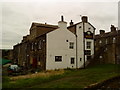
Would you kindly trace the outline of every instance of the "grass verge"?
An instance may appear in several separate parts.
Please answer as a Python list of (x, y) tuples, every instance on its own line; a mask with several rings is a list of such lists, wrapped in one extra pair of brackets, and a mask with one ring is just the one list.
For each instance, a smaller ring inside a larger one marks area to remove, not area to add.
[(65, 72), (63, 74), (59, 75), (54, 75), (47, 77), (38, 77), (34, 78), (20, 79), (13, 81), (10, 80), (9, 77), (3, 77), (3, 88), (83, 88), (91, 84), (100, 82), (116, 76), (119, 75), (118, 68), (119, 67), (113, 64), (106, 64), (104, 65), (98, 65), (84, 69), (74, 70), (65, 70)]

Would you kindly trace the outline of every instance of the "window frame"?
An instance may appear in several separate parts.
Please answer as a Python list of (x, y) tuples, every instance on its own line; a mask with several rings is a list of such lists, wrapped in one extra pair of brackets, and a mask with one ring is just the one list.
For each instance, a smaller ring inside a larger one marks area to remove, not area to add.
[(74, 49), (74, 42), (69, 42), (69, 49)]
[[(91, 59), (92, 58), (91, 55), (87, 55), (87, 60)], [(88, 59), (88, 58), (89, 58), (90, 59)]]
[(91, 50), (85, 50), (85, 55), (91, 55)]
[(72, 64), (75, 64), (75, 58), (73, 57), (71, 57), (70, 61), (71, 59), (70, 63)]
[(87, 41), (86, 43), (86, 47), (87, 49), (91, 49), (91, 46), (92, 42), (91, 41)]

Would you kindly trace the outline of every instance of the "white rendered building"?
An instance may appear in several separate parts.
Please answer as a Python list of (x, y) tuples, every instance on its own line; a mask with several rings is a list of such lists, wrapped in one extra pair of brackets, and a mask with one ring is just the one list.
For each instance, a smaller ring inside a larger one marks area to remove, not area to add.
[(81, 22), (74, 24), (73, 23), (71, 20), (70, 25), (68, 28), (69, 30), (73, 32), (76, 36), (77, 42), (77, 47), (76, 45), (77, 49), (76, 47), (77, 55), (76, 55), (77, 57), (77, 68), (82, 68), (80, 67), (85, 66), (85, 63), (86, 61), (91, 59), (94, 54), (94, 40), (95, 30), (94, 26), (91, 25), (88, 21), (88, 20), (87, 16), (83, 16), (82, 18), (82, 22)]
[(58, 26), (59, 28), (51, 32), (47, 33), (47, 42), (46, 49), (47, 47), (46, 56), (46, 68), (47, 70), (51, 69), (55, 69), (72, 68), (80, 68), (84, 66), (86, 61), (90, 59), (94, 53), (94, 41), (93, 36), (94, 38), (95, 29), (88, 21), (86, 16), (83, 16), (82, 18), (82, 22), (76, 23), (78, 24), (73, 24), (72, 20), (70, 25), (67, 30), (67, 23), (63, 20), (63, 16), (62, 19), (62, 20), (58, 22)]

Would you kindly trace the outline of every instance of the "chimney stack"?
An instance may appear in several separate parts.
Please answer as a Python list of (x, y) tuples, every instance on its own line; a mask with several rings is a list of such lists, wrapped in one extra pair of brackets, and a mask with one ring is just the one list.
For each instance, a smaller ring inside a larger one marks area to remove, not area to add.
[(104, 34), (105, 32), (105, 30), (100, 30), (100, 34)]
[(88, 17), (86, 16), (82, 16), (81, 20), (82, 18), (82, 22), (83, 22), (87, 23), (88, 21)]
[(110, 30), (111, 28), (111, 32), (112, 32), (116, 31), (116, 27), (113, 25), (111, 25)]
[(63, 28), (61, 29), (66, 29), (67, 27), (67, 22), (64, 21), (64, 17), (62, 15), (61, 17), (61, 21), (58, 22), (58, 27)]
[(70, 26), (72, 26), (74, 24), (72, 20), (71, 19)]

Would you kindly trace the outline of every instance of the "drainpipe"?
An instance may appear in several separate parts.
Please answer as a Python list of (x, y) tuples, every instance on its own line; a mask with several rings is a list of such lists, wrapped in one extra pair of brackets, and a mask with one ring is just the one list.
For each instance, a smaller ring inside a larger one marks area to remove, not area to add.
[[(118, 33), (119, 35), (118, 30), (118, 26), (116, 32), (117, 36), (115, 38), (115, 64), (119, 64), (118, 59), (119, 55), (118, 54), (119, 44), (118, 46), (119, 39), (118, 41), (119, 36)], [(118, 48), (118, 49), (117, 50), (117, 48)]]
[(77, 59), (78, 61), (77, 55), (78, 57), (77, 52), (77, 34), (76, 36), (76, 68), (78, 68), (78, 62)]
[(84, 57), (84, 70), (85, 68), (85, 39), (84, 35), (85, 29), (85, 23), (83, 21), (83, 45)]

